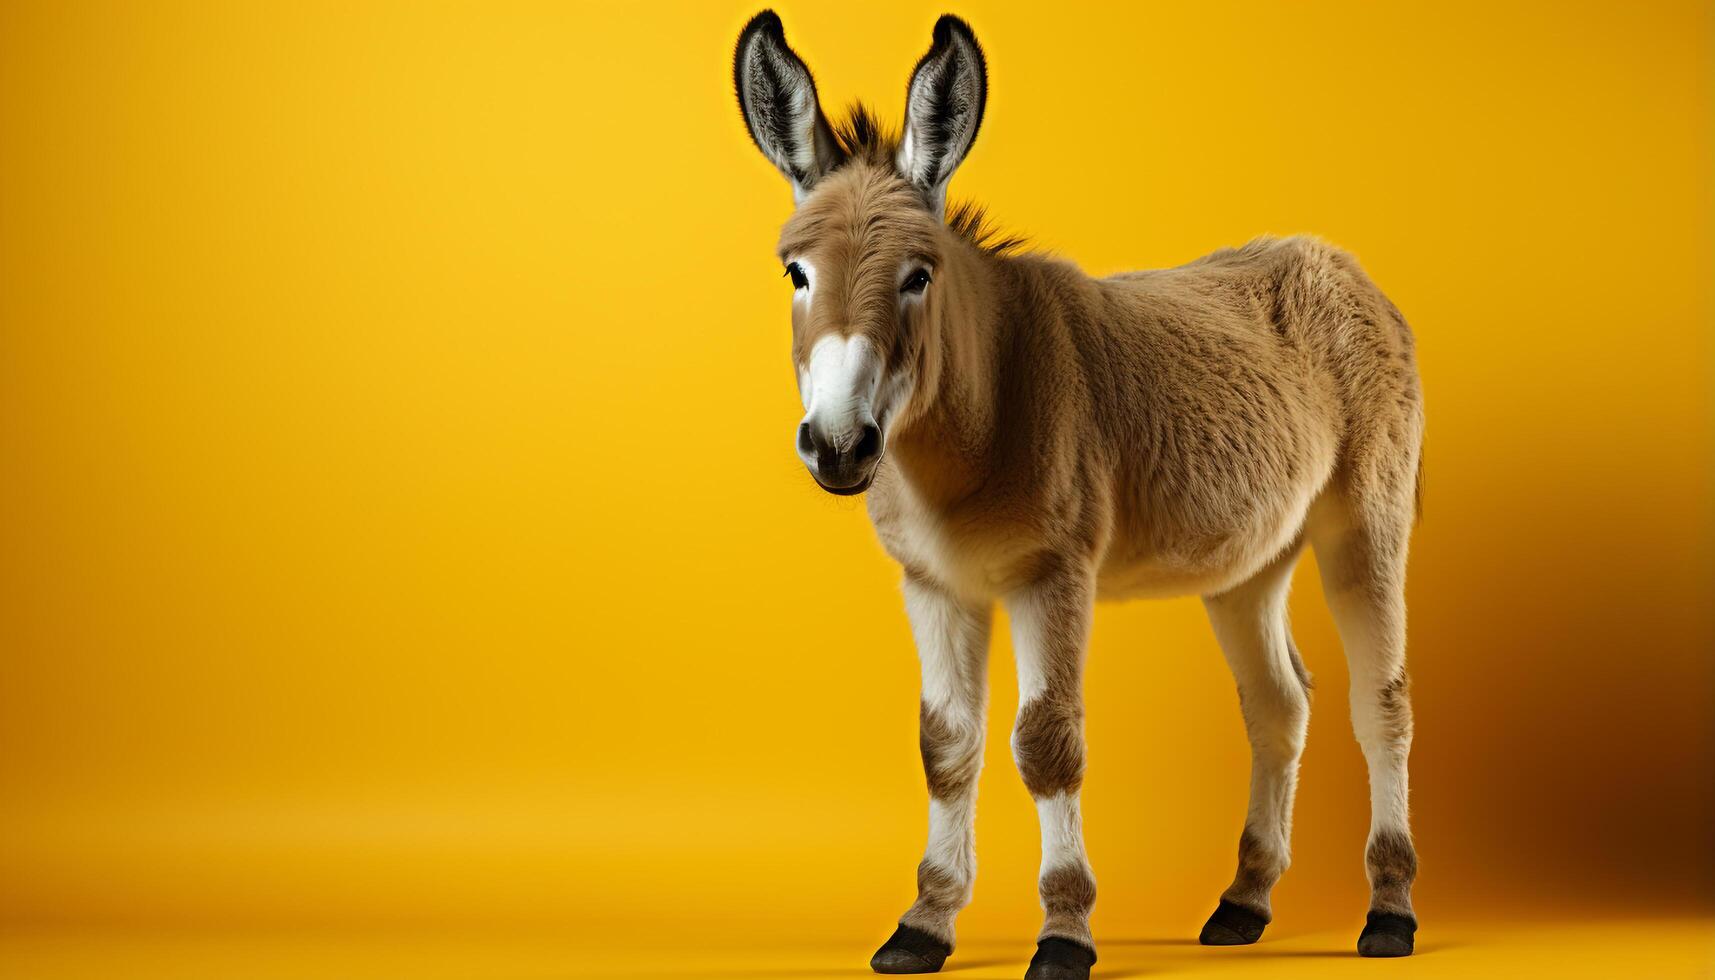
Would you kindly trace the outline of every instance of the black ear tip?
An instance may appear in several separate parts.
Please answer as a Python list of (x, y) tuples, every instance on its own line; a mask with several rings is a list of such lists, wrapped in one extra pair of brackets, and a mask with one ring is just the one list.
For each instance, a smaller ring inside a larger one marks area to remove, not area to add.
[(967, 40), (974, 42), (974, 33), (967, 22), (953, 14), (944, 14), (939, 17), (934, 26), (932, 34), (933, 44), (940, 45), (946, 43), (955, 33)]
[(741, 38), (756, 32), (763, 32), (778, 40), (784, 40), (783, 24), (778, 15), (771, 9), (765, 9), (751, 18), (741, 32)]

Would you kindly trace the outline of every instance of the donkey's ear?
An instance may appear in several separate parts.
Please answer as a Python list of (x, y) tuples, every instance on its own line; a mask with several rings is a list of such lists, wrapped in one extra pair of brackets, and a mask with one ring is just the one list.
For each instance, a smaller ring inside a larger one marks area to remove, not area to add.
[(986, 65), (981, 48), (967, 23), (956, 17), (944, 14), (934, 25), (931, 48), (916, 65), (908, 87), (905, 131), (896, 162), (900, 172), (920, 188), (938, 216), (944, 213), (946, 189), (951, 175), (970, 149), (983, 118), (987, 92)]
[(751, 137), (766, 157), (788, 177), (797, 199), (801, 201), (817, 181), (840, 161), (840, 149), (820, 108), (812, 73), (786, 43), (780, 18), (771, 10), (765, 10), (753, 17), (740, 34), (734, 54), (734, 80), (737, 97)]

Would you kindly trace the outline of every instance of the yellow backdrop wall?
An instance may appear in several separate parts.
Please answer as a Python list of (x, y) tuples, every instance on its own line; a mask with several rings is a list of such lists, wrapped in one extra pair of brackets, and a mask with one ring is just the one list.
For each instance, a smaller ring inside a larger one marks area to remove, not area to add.
[[(11, 923), (558, 923), (604, 936), (709, 935), (769, 922), (798, 937), (880, 938), (910, 899), (923, 830), (915, 661), (891, 566), (857, 504), (816, 492), (791, 450), (798, 403), (788, 356), (788, 292), (771, 249), (791, 195), (747, 140), (730, 93), (729, 47), (752, 7), (713, 4), (311, 4), (4, 4), (0, 19), (0, 915)], [(1410, 598), (1419, 731), (1413, 774), (1424, 916), (1707, 907), (1711, 897), (1712, 405), (1712, 12), (1707, 3), (1132, 3), (1090, 8), (971, 0), (958, 6), (989, 50), (992, 99), (980, 139), (952, 189), (1094, 273), (1178, 263), (1262, 233), (1314, 232), (1355, 252), (1416, 328), (1429, 408), (1427, 512), (1414, 546)], [(1230, 876), (1249, 763), (1233, 690), (1197, 602), (1103, 607), (1089, 674), (1087, 835), (1102, 889), (1097, 934), (1192, 933)], [(1276, 899), (1299, 922), (1351, 923), (1362, 912), (1366, 788), (1346, 718), (1342, 657), (1308, 566), (1293, 601), (1299, 643), (1320, 683), (1298, 810), (1296, 862)], [(862, 95), (893, 118), (938, 6), (787, 2), (780, 11), (832, 109)], [(1004, 749), (1014, 699), (1001, 629), (970, 932), (1030, 934), (1037, 922), (1035, 817)]]

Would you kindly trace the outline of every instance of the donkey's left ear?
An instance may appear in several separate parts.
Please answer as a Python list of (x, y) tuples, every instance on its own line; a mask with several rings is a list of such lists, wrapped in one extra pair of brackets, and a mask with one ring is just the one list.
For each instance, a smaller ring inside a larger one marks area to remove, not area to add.
[(934, 25), (931, 48), (917, 64), (908, 87), (905, 131), (897, 159), (898, 170), (921, 189), (937, 217), (944, 214), (947, 182), (972, 146), (984, 114), (987, 93), (986, 64), (982, 51), (968, 24), (953, 15), (943, 15)]
[(813, 77), (805, 64), (786, 43), (780, 18), (771, 10), (765, 10), (750, 20), (741, 33), (734, 54), (734, 84), (740, 107), (753, 141), (792, 184), (796, 199), (802, 201), (816, 182), (840, 161), (840, 148), (820, 107)]

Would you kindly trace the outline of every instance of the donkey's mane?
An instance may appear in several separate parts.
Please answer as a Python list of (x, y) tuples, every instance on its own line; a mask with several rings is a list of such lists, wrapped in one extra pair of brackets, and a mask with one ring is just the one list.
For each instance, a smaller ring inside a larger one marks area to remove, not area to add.
[(830, 124), (845, 162), (859, 161), (882, 167), (893, 167), (901, 139), (899, 131), (884, 125), (868, 106), (860, 102), (854, 102), (848, 108), (844, 118)]
[[(841, 151), (844, 163), (860, 162), (879, 167), (894, 169), (901, 138), (898, 131), (884, 125), (870, 108), (859, 101), (849, 107), (844, 118), (830, 125)], [(971, 201), (960, 201), (948, 207), (947, 224), (956, 234), (976, 248), (993, 255), (1005, 255), (1024, 248), (1029, 242), (1026, 237), (1007, 233), (990, 219), (985, 207)]]
[(993, 255), (1006, 255), (1024, 248), (1030, 243), (1025, 236), (1008, 233), (996, 225), (988, 215), (985, 207), (972, 201), (960, 201), (952, 205), (948, 214), (947, 223), (959, 236), (980, 250)]

